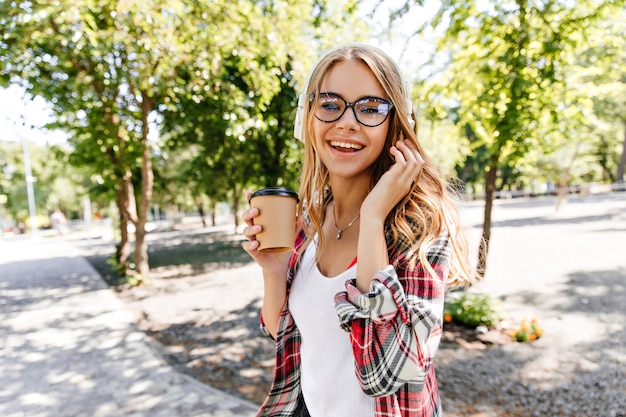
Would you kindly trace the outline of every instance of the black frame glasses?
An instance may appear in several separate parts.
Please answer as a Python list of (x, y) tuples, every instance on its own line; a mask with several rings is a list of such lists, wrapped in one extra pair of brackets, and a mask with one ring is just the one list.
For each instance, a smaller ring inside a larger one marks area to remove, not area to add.
[(322, 92), (319, 96), (316, 101), (314, 93), (310, 96), (310, 100), (314, 108), (315, 117), (322, 122), (331, 123), (340, 119), (348, 108), (352, 108), (356, 120), (361, 124), (368, 127), (375, 127), (380, 125), (386, 121), (394, 106), (393, 101), (373, 96), (362, 97), (354, 102), (349, 102), (339, 95), (331, 92)]

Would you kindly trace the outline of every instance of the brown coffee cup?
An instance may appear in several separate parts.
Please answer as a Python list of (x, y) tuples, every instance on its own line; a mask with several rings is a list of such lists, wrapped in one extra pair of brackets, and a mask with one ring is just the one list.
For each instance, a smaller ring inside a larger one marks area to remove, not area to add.
[(256, 191), (251, 194), (249, 201), (251, 207), (256, 207), (259, 211), (259, 215), (254, 218), (254, 225), (262, 225), (262, 231), (256, 235), (259, 245), (259, 251), (263, 253), (273, 253), (290, 251), (294, 248), (296, 225), (296, 208), (299, 200), (296, 192), (288, 188), (276, 187), (269, 187)]

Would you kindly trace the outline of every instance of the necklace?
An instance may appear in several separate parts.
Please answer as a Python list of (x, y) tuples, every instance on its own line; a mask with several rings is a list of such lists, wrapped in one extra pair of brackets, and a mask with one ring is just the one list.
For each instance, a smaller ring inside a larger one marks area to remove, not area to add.
[(333, 210), (332, 208), (333, 214), (333, 224), (334, 226), (337, 231), (336, 239), (340, 239), (342, 235), (342, 232), (349, 228), (350, 227), (359, 219), (360, 215), (360, 213), (346, 226), (342, 228), (337, 227), (335, 212), (335, 205), (333, 202)]

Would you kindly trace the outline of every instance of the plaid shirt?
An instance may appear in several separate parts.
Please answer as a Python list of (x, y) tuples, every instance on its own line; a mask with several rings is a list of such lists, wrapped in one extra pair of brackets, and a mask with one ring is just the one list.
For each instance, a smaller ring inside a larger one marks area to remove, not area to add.
[[(393, 248), (389, 253), (391, 265), (378, 272), (371, 283), (369, 292), (364, 294), (357, 289), (355, 279), (346, 282), (346, 291), (338, 293), (335, 297), (336, 309), (342, 328), (349, 333), (355, 360), (356, 375), (365, 393), (375, 398), (375, 417), (441, 417), (442, 413), (433, 360), (441, 338), (445, 280), (447, 273), (451, 247), (445, 232), (428, 251), (427, 259), (438, 276), (432, 277), (418, 261), (412, 269), (405, 253)], [(309, 417), (302, 396), (300, 382), (300, 354), (301, 336), (290, 313), (287, 301), (280, 315), (276, 341), (276, 363), (274, 379), (271, 390), (256, 417)], [(306, 239), (303, 231), (297, 239), (288, 274), (288, 289), (293, 279), (297, 263), (299, 250)], [(265, 334), (271, 337), (265, 328), (261, 317), (261, 327)]]

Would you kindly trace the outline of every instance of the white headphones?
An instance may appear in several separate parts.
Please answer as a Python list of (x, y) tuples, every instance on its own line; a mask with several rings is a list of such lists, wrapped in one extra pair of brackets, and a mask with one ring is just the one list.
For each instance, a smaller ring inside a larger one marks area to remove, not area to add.
[(414, 128), (415, 122), (412, 116), (413, 111), (413, 107), (410, 95), (409, 86), (402, 74), (401, 70), (395, 61), (387, 54), (378, 48), (368, 45), (360, 43), (353, 43), (352, 42), (342, 44), (327, 51), (320, 57), (313, 67), (307, 78), (303, 89), (298, 100), (298, 106), (295, 119), (294, 128), (294, 137), (303, 142), (303, 119), (306, 102), (308, 98), (306, 94), (313, 73), (322, 60), (332, 53), (342, 48), (350, 46), (371, 48), (376, 49), (379, 53), (387, 58), (394, 66), (401, 79), (404, 89), (406, 102), (408, 110), (408, 120), (412, 128)]

